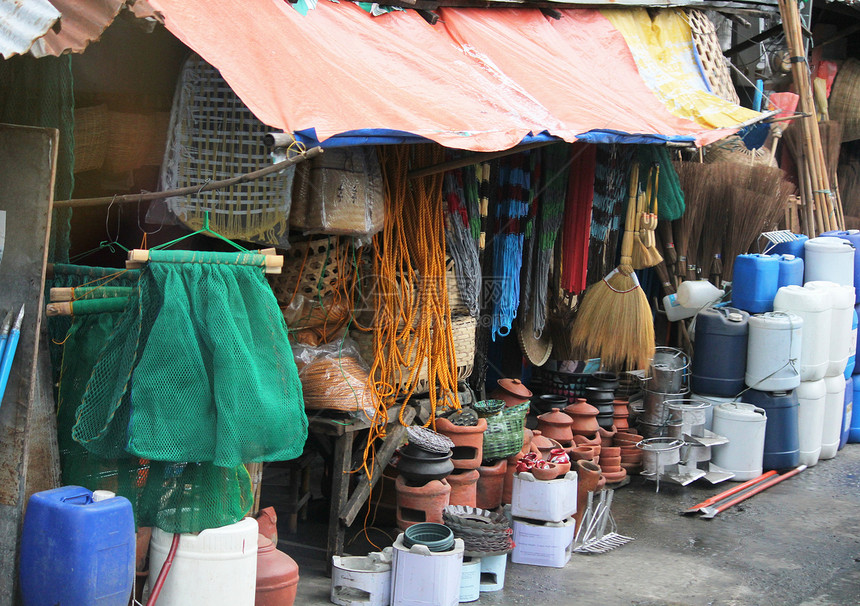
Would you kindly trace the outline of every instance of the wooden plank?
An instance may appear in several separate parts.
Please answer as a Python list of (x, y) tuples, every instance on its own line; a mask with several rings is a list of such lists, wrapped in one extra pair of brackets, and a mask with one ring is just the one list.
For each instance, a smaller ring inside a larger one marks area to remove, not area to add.
[(341, 524), (339, 513), (347, 500), (349, 487), (351, 466), (351, 456), (354, 432), (347, 432), (337, 438), (336, 442), (332, 467), (332, 487), (326, 555), (326, 567), (330, 572), (331, 562), (331, 556), (335, 554), (342, 555), (344, 542), (344, 528)]
[[(45, 273), (58, 144), (58, 130), (6, 125), (0, 125), (0, 210), (6, 211), (6, 241), (0, 266), (0, 310), (17, 309), (26, 302), (26, 311), (16, 354), (0, 411), (0, 604), (13, 604), (16, 577), (16, 557), (30, 469), (50, 464), (41, 454), (44, 446), (29, 447), (29, 432), (39, 430), (33, 424), (33, 406), (36, 399), (45, 400), (46, 386), (38, 384), (46, 375), (37, 371)], [(50, 472), (32, 470), (33, 476), (50, 477)]]
[[(371, 491), (381, 476), (384, 468), (390, 460), (396, 449), (402, 443), (407, 427), (398, 423), (394, 428), (390, 429), (382, 445), (377, 451), (371, 471), (371, 478), (363, 474), (355, 491), (344, 506), (340, 516), (340, 522), (347, 527), (351, 525), (369, 496)], [(410, 405), (404, 413), (404, 420), (408, 426), (415, 417), (417, 410)]]

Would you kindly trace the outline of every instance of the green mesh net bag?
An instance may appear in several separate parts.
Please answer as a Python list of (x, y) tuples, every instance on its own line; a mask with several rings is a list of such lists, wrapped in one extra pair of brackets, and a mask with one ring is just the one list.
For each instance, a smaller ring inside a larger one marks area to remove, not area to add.
[[(219, 467), (209, 463), (163, 462), (150, 461), (122, 452), (115, 458), (104, 458), (90, 452), (71, 437), (83, 393), (104, 345), (115, 331), (121, 312), (82, 315), (48, 317), (48, 328), (51, 338), (50, 350), (53, 363), (58, 406), (57, 416), (58, 438), (63, 484), (83, 486), (91, 490), (107, 489), (127, 498), (132, 502), (138, 526), (158, 526), (168, 532), (195, 532), (236, 522), (245, 516), (253, 503), (252, 485), (246, 469), (241, 465), (231, 468)], [(139, 272), (58, 264), (54, 266), (54, 274), (47, 287), (75, 287), (83, 284), (127, 287), (137, 284)]]
[(261, 255), (152, 250), (147, 266), (141, 273), (135, 293), (96, 362), (78, 410), (72, 436), (94, 454), (113, 458), (124, 451), (151, 460), (209, 462), (222, 467), (233, 467), (242, 463), (293, 459), (301, 454), (308, 433), (300, 384), (285, 325), (273, 293), (264, 278), (265, 257)]

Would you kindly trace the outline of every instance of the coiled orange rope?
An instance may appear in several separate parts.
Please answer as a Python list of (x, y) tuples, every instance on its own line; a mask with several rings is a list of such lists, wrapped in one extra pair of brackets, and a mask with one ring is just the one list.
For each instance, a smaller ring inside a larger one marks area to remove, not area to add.
[(375, 306), (374, 331), (374, 359), (371, 364), (370, 381), (376, 407), (364, 456), (363, 470), (370, 477), (373, 471), (374, 441), (384, 437), (389, 418), (389, 409), (396, 405), (397, 396), (404, 395), (397, 416), (402, 425), (404, 412), (419, 383), (422, 366), (426, 368), (432, 414), (427, 424), (434, 427), (437, 407), (459, 408), (456, 365), (446, 278), (446, 248), (444, 234), (444, 212), (441, 174), (413, 180), (406, 178), (410, 166), (425, 166), (440, 162), (444, 155), (441, 147), (427, 146), (381, 148), (380, 155), (386, 198), (384, 230), (374, 237), (373, 269), (377, 285), (370, 299)]

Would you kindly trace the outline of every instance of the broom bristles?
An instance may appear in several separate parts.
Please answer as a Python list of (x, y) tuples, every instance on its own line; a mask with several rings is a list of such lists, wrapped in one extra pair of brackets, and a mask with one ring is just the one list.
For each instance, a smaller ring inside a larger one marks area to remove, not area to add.
[(602, 366), (608, 369), (621, 370), (635, 370), (647, 368), (655, 352), (655, 337), (651, 309), (646, 296), (633, 273), (625, 274), (620, 267), (607, 277), (591, 286), (583, 297), (571, 335), (571, 345), (574, 353), (586, 358), (600, 357)]

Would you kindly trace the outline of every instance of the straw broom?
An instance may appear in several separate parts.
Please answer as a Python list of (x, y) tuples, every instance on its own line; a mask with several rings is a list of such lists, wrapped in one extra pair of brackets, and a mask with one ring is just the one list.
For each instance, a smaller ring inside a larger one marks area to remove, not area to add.
[(655, 349), (655, 339), (651, 308), (632, 268), (633, 239), (639, 235), (635, 232), (636, 216), (636, 198), (638, 190), (638, 167), (635, 163), (632, 169), (620, 264), (615, 270), (587, 290), (580, 305), (571, 336), (572, 350), (583, 357), (599, 357), (603, 367), (608, 369), (629, 370), (646, 368), (653, 357)]

